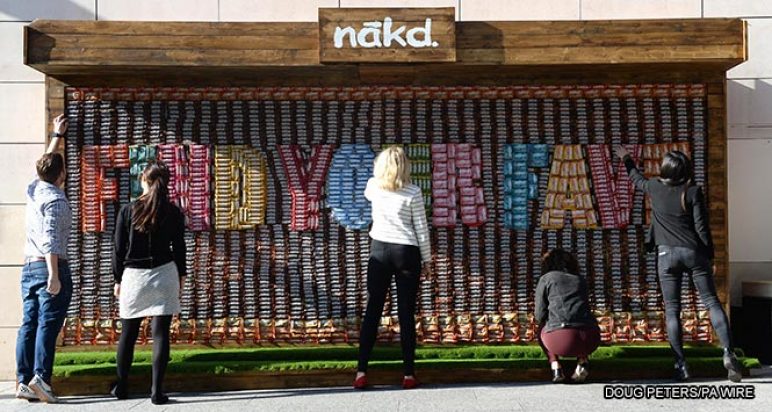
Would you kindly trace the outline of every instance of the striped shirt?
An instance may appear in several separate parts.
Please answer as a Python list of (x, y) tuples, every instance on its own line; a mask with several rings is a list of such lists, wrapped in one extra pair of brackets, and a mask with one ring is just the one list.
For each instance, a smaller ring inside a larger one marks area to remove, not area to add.
[(431, 248), (426, 213), (421, 189), (415, 185), (408, 185), (397, 191), (388, 191), (379, 187), (374, 177), (368, 181), (365, 191), (365, 196), (372, 204), (372, 216), (373, 224), (369, 234), (372, 239), (388, 243), (418, 246), (420, 250), (423, 263), (431, 260)]
[(64, 192), (58, 187), (50, 183), (36, 179), (28, 185), (26, 200), (26, 238), (24, 251), (25, 257), (42, 257), (48, 254), (55, 254), (64, 259), (67, 257), (67, 246), (72, 218), (72, 212)]

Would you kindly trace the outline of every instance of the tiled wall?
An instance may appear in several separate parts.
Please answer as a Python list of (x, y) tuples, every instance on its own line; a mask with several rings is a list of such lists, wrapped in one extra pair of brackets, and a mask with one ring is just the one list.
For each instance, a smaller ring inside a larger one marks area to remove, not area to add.
[(0, 0), (0, 167), (3, 177), (0, 181), (0, 277), (8, 287), (0, 289), (0, 379), (13, 376), (13, 347), (20, 316), (18, 285), (22, 255), (24, 188), (34, 172), (34, 161), (43, 150), (45, 100), (42, 74), (22, 65), (22, 25), (37, 18), (67, 19), (191, 21), (316, 21), (318, 7), (426, 7), (455, 6), (458, 20), (548, 20), (723, 17), (743, 17), (749, 21), (750, 61), (730, 71), (728, 84), (729, 146), (730, 255), (732, 260), (732, 301), (739, 305), (741, 280), (772, 276), (772, 250), (767, 239), (772, 230), (772, 194), (767, 180), (772, 174), (772, 93), (772, 21), (772, 0), (546, 0), (164, 0)]

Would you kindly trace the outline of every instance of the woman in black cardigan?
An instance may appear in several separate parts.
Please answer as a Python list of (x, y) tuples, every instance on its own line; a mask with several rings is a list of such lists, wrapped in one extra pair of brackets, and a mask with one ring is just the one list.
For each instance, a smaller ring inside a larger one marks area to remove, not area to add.
[(565, 380), (559, 360), (560, 356), (577, 357), (577, 367), (570, 379), (576, 383), (584, 382), (588, 375), (588, 358), (596, 350), (600, 343), (600, 332), (597, 322), (590, 309), (587, 282), (580, 273), (577, 259), (571, 254), (561, 249), (553, 249), (542, 258), (542, 275), (539, 279), (535, 293), (535, 317), (539, 325), (538, 340), (550, 363), (553, 383), (559, 383)]
[(712, 263), (714, 252), (712, 237), (709, 229), (706, 204), (702, 188), (693, 184), (693, 171), (690, 159), (682, 152), (672, 151), (666, 154), (662, 161), (658, 179), (648, 179), (640, 172), (626, 149), (618, 145), (614, 151), (624, 162), (627, 172), (635, 186), (650, 197), (652, 210), (650, 227), (646, 237), (647, 250), (652, 251), (657, 245), (658, 259), (658, 275), (665, 305), (666, 321), (668, 339), (676, 357), (675, 376), (678, 381), (688, 380), (689, 375), (684, 356), (680, 316), (681, 308), (681, 289), (683, 273), (690, 273), (704, 305), (709, 309), (711, 322), (724, 348), (723, 362), (728, 371), (728, 378), (734, 382), (741, 382), (741, 373), (739, 363), (734, 355), (728, 321), (717, 295), (713, 277), (714, 267)]

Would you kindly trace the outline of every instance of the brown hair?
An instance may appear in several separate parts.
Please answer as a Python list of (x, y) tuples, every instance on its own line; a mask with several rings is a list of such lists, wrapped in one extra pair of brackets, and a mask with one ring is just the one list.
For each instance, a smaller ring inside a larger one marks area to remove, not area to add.
[(141, 195), (132, 207), (132, 225), (140, 232), (147, 233), (157, 228), (159, 212), (166, 207), (169, 202), (168, 186), (170, 178), (169, 168), (162, 162), (158, 161), (150, 161), (142, 172), (141, 177), (145, 180), (150, 190), (145, 194)]
[(552, 271), (560, 271), (576, 275), (579, 275), (578, 261), (572, 254), (560, 248), (556, 248), (551, 250), (542, 257), (542, 275)]
[(54, 184), (61, 175), (64, 169), (64, 157), (59, 153), (46, 153), (40, 157), (36, 163), (36, 168), (38, 176), (40, 179), (49, 183)]

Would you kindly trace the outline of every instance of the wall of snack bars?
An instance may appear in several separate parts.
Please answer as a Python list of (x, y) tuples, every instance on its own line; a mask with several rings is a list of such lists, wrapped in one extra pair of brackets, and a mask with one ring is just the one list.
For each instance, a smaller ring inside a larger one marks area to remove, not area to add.
[[(189, 275), (183, 293), (182, 312), (172, 325), (175, 342), (250, 343), (279, 342), (355, 342), (366, 301), (366, 269), (369, 247), (370, 206), (362, 194), (376, 153), (385, 145), (404, 144), (412, 162), (414, 182), (423, 189), (431, 230), (433, 257), (431, 271), (422, 277), (418, 300), (418, 337), (424, 343), (534, 341), (533, 294), (540, 272), (540, 256), (552, 247), (574, 250), (589, 283), (591, 298), (605, 341), (660, 341), (664, 339), (663, 303), (658, 288), (655, 257), (642, 252), (648, 201), (630, 186), (620, 161), (611, 157), (610, 144), (626, 144), (649, 175), (654, 175), (665, 151), (679, 148), (694, 157), (697, 184), (706, 185), (706, 90), (703, 84), (480, 87), (237, 88), (67, 88), (66, 112), (71, 124), (66, 141), (68, 176), (66, 189), (74, 211), (74, 234), (68, 253), (74, 276), (74, 294), (64, 331), (64, 344), (114, 344), (119, 334), (110, 261), (115, 214), (120, 207), (141, 193), (137, 178), (148, 159), (161, 159), (172, 167), (171, 196), (186, 213)], [(709, 319), (686, 278), (683, 290), (686, 340), (712, 340)], [(391, 290), (379, 339), (398, 341), (395, 289)]]

